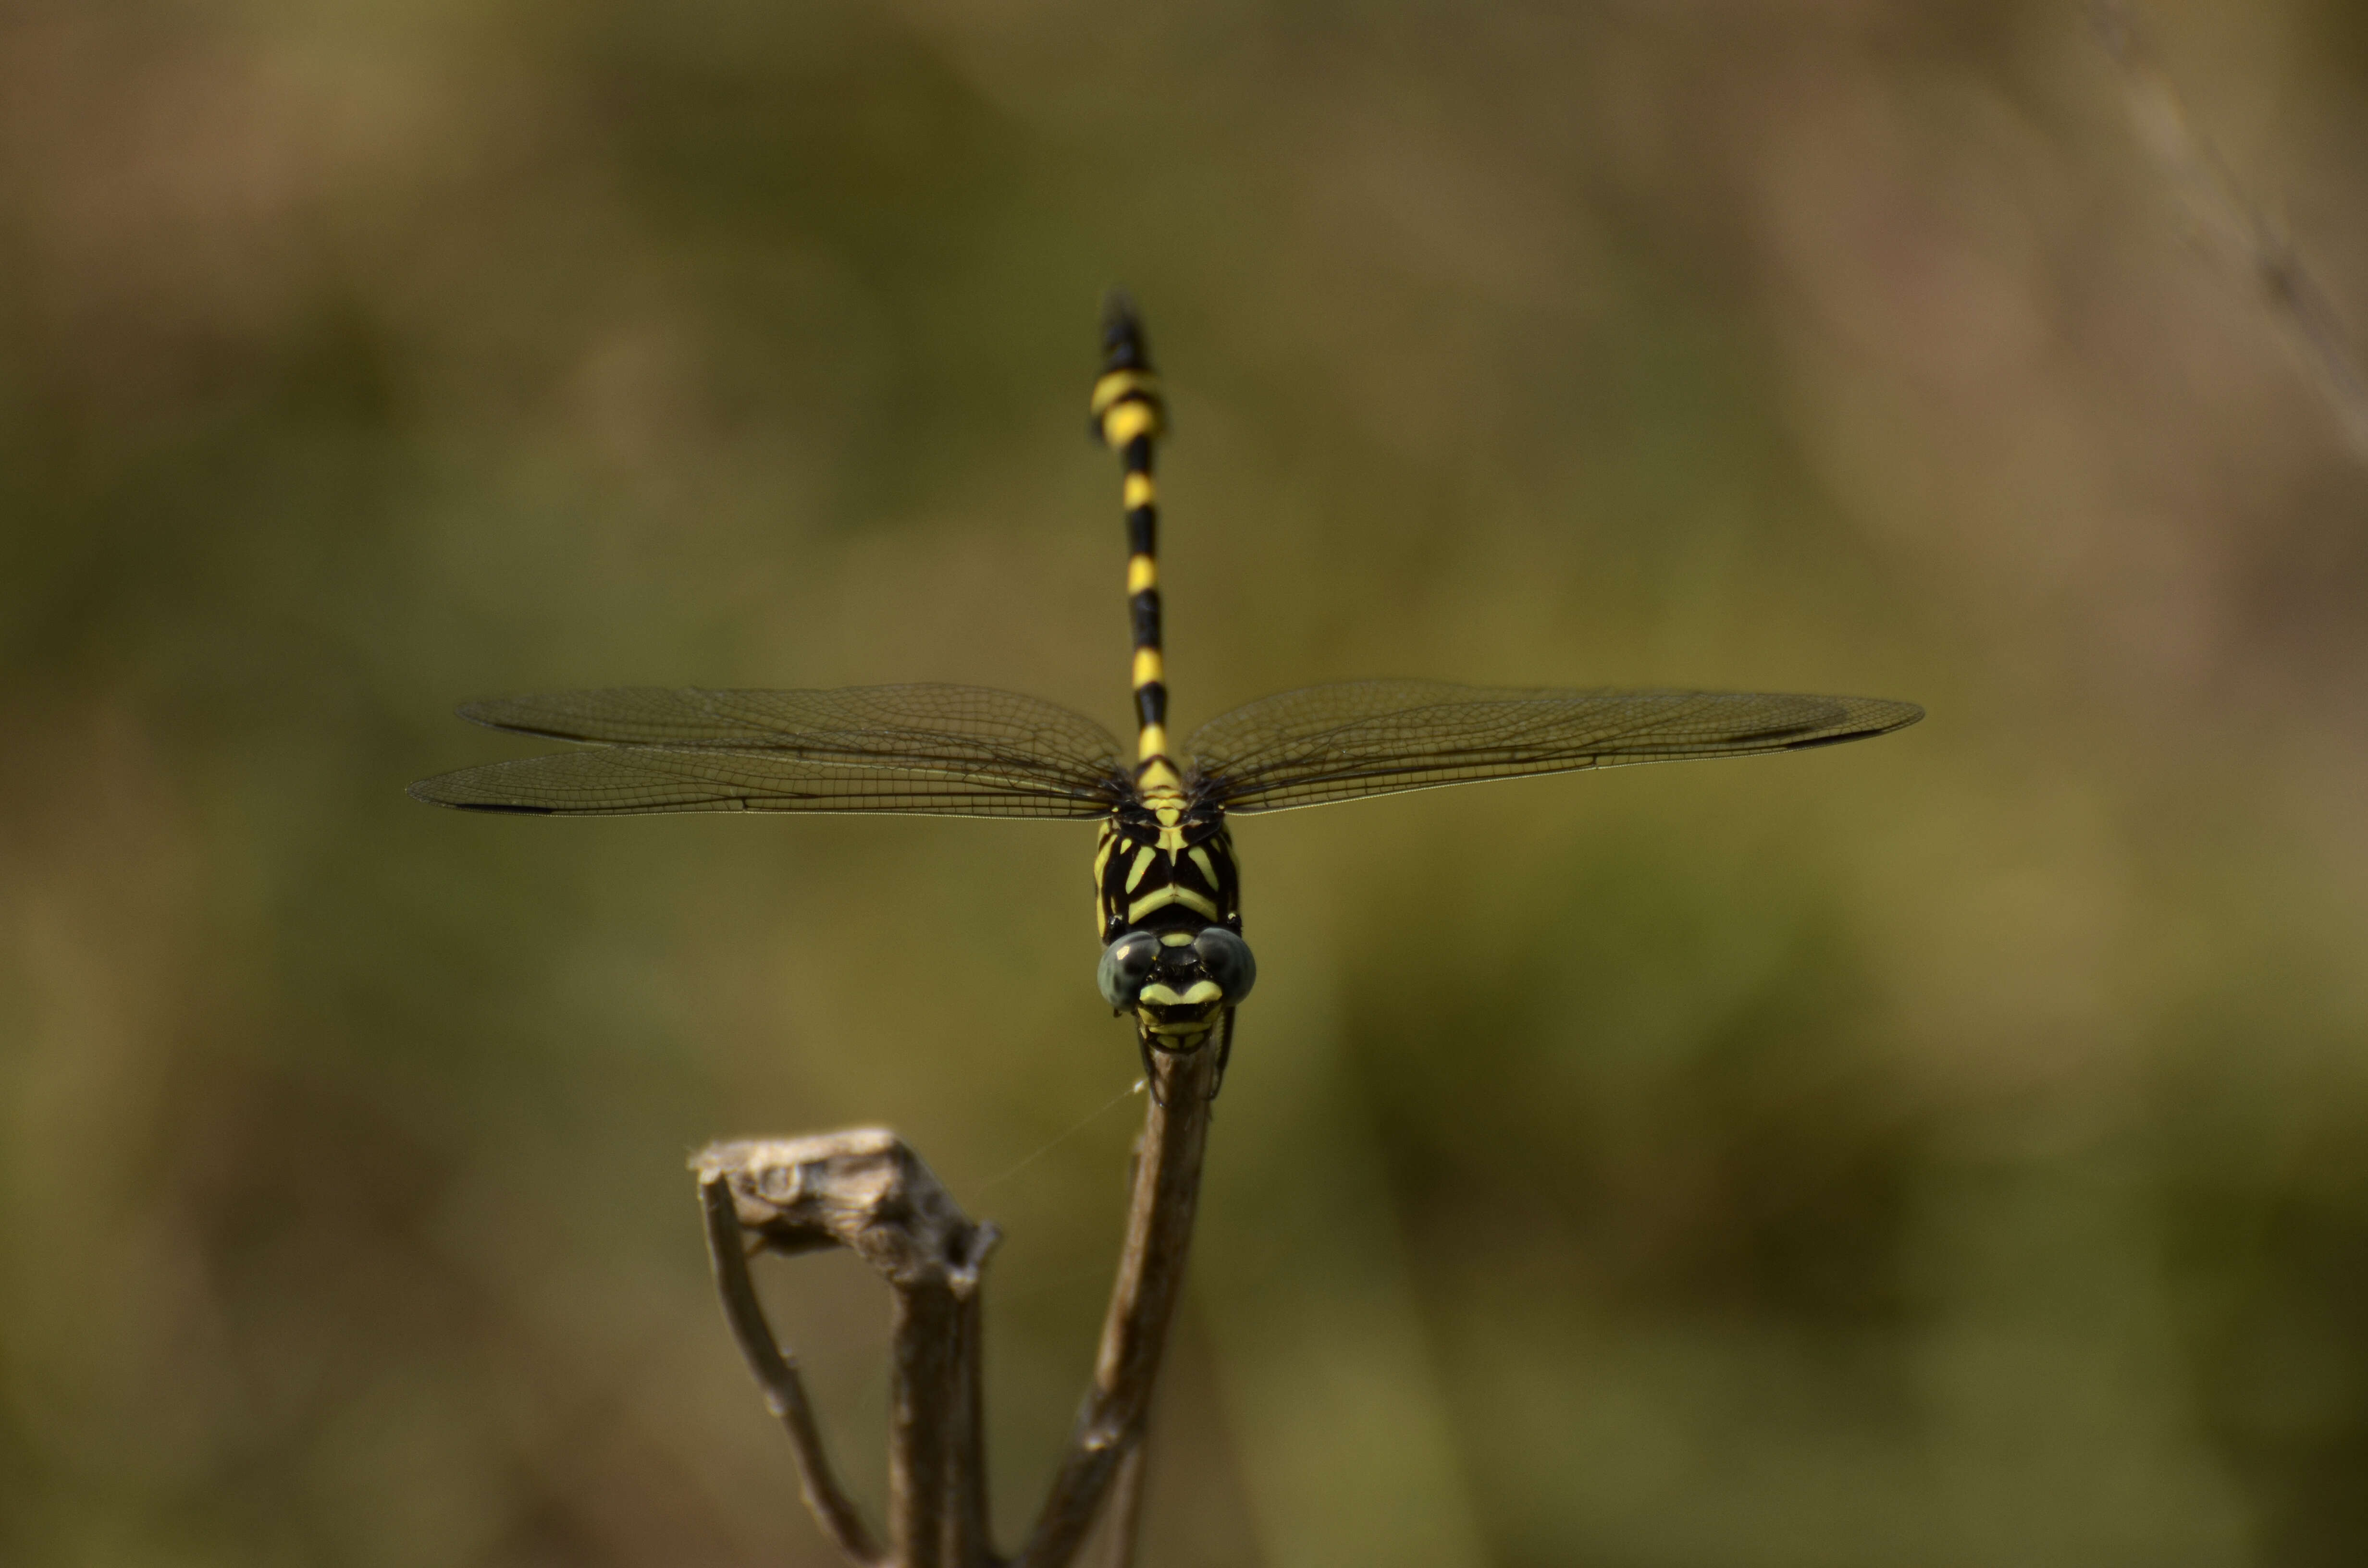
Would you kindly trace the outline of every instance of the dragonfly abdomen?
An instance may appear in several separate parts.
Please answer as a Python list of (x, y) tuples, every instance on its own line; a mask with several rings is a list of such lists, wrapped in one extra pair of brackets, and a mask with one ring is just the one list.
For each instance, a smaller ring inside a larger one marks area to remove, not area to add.
[(1156, 546), (1157, 517), (1152, 449), (1164, 426), (1164, 409), (1140, 324), (1123, 296), (1113, 295), (1105, 318), (1105, 367), (1094, 388), (1091, 403), (1097, 435), (1121, 458), (1123, 504), (1129, 543), (1127, 582), (1133, 651), (1132, 681), (1138, 727), (1138, 763), (1149, 764), (1167, 756), (1166, 699)]

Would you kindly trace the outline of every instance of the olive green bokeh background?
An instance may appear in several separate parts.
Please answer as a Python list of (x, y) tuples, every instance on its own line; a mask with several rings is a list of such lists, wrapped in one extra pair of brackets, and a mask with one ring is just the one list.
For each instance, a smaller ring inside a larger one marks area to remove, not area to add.
[[(1261, 981), (1216, 1124), (1209, 1199), (1156, 1447), (1149, 1564), (2339, 1564), (2368, 1554), (2368, 480), (2265, 310), (2202, 248), (2130, 135), (2117, 78), (2070, 5), (1194, 6), (478, 0), (21, 4), (0, 25), (0, 1559), (28, 1564), (758, 1564), (826, 1560), (710, 1299), (685, 1153), (711, 1136), (893, 1123), (1008, 1241), (990, 1275), (994, 1466), (1007, 1540), (1045, 1480), (1084, 1379), (1121, 1216), (1133, 1048), (1094, 997), (1086, 827), (972, 821), (471, 819), (405, 800), (412, 778), (527, 749), (448, 717), (466, 697), (557, 685), (979, 681), (1124, 721), (1125, 642), (1115, 467), (1083, 435), (1101, 288), (1136, 290), (1173, 397), (1164, 481), (1171, 684), (1179, 728), (1278, 687), (1358, 676), (1848, 691), (1925, 701), (1926, 724), (1863, 747), (1419, 795), (1239, 825)], [(2353, 311), (2368, 312), (2368, 31), (2331, 2), (2150, 9), (2198, 117)], [(846, 1458), (877, 1498), (883, 1303), (844, 1258), (768, 1272)]]

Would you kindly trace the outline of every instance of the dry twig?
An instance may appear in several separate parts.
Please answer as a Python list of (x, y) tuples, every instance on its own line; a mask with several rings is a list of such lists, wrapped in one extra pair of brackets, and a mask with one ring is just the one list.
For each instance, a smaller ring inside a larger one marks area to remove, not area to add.
[[(836, 1475), (794, 1362), (780, 1349), (763, 1312), (747, 1268), (747, 1255), (732, 1183), (723, 1177), (723, 1161), (751, 1145), (718, 1145), (700, 1154), (701, 1192), (710, 1251), (727, 1322), (763, 1392), (766, 1403), (788, 1431), (806, 1504), (825, 1530), (854, 1562), (882, 1564), (886, 1559)], [(719, 1161), (712, 1175), (706, 1162)]]

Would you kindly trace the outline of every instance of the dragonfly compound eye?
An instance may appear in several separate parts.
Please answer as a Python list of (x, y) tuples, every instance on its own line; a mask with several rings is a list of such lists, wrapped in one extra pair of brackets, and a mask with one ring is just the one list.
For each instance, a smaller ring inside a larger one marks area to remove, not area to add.
[(1142, 991), (1157, 966), (1160, 945), (1156, 934), (1137, 931), (1119, 937), (1107, 946), (1099, 965), (1098, 983), (1103, 997), (1115, 1010), (1124, 1011), (1134, 1006)]
[(1209, 977), (1220, 987), (1227, 1005), (1238, 1004), (1250, 993), (1257, 976), (1257, 966), (1249, 947), (1242, 937), (1224, 927), (1212, 926), (1201, 930), (1193, 940), (1193, 949)]

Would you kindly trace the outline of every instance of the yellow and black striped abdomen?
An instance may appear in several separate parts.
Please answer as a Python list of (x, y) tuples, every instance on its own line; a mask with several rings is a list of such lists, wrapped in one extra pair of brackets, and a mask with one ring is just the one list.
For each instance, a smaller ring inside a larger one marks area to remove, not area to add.
[(1133, 647), (1132, 682), (1138, 725), (1138, 765), (1149, 769), (1143, 780), (1147, 790), (1178, 782), (1167, 760), (1166, 689), (1157, 559), (1157, 501), (1153, 469), (1154, 444), (1165, 426), (1164, 408), (1140, 326), (1122, 297), (1114, 297), (1105, 323), (1105, 363), (1091, 397), (1095, 432), (1122, 460), (1122, 501), (1128, 534), (1127, 587)]
[(1156, 801), (1126, 806), (1104, 822), (1096, 859), (1097, 905), (1100, 938), (1105, 944), (1133, 930), (1194, 931), (1212, 924), (1240, 933), (1238, 867), (1221, 813)]

